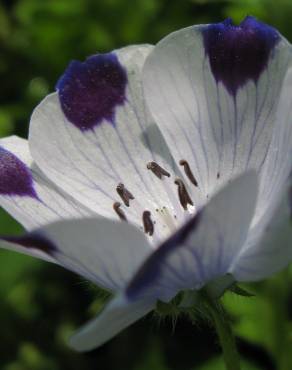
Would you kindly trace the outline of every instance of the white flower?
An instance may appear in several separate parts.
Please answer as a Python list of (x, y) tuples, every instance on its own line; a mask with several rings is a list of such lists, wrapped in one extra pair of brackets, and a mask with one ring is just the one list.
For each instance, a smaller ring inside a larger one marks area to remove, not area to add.
[(3, 238), (3, 246), (58, 263), (116, 294), (101, 314), (72, 338), (71, 345), (78, 350), (88, 350), (103, 343), (154, 308), (157, 300), (169, 300), (181, 290), (201, 288), (211, 281), (230, 274), (237, 281), (251, 281), (264, 278), (287, 265), (292, 257), (291, 232), (291, 203), (292, 95), (292, 46), (274, 29), (248, 16), (238, 27), (229, 20), (218, 24), (189, 27), (167, 36), (154, 47), (149, 45), (130, 46), (108, 54), (92, 56), (83, 63), (73, 61), (57, 84), (57, 92), (50, 95), (35, 109), (30, 122), (29, 142), (13, 136), (0, 140), (0, 199), (2, 207), (12, 214), (29, 232), (21, 238)]

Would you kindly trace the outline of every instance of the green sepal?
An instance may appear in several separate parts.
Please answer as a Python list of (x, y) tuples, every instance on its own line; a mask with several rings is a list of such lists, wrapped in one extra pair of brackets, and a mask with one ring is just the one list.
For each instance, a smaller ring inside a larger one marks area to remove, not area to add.
[(156, 310), (159, 315), (164, 316), (176, 316), (180, 313), (180, 309), (179, 306), (182, 300), (183, 296), (183, 292), (179, 292), (171, 301), (167, 302), (161, 301), (162, 300), (157, 300), (156, 305)]
[(230, 290), (231, 292), (236, 294), (237, 295), (245, 297), (255, 297), (255, 294), (251, 293), (237, 285), (238, 284), (234, 284), (229, 288), (229, 292)]

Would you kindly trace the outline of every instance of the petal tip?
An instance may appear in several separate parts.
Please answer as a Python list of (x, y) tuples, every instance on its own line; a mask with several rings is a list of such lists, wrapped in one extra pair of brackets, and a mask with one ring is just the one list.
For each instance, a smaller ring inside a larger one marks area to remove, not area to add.
[(82, 131), (93, 129), (96, 125), (100, 124), (103, 120), (114, 123), (115, 111), (116, 107), (124, 104), (126, 100), (126, 96), (127, 74), (125, 69), (120, 63), (116, 54), (112, 51), (111, 53), (94, 55), (88, 58), (84, 62), (72, 61), (63, 75), (59, 80), (56, 85), (62, 110), (69, 122), (70, 122)]
[(68, 342), (68, 346), (73, 350), (80, 353), (85, 352), (87, 352), (93, 349), (95, 347), (92, 347), (84, 345), (84, 341), (81, 339), (79, 337), (78, 333), (74, 333), (69, 339)]
[(223, 22), (207, 25), (202, 28), (204, 46), (206, 55), (209, 57), (210, 66), (214, 77), (217, 83), (221, 82), (230, 93), (235, 96), (239, 88), (243, 86), (250, 80), (256, 83), (262, 73), (267, 66), (272, 51), (280, 38), (278, 31), (272, 27), (264, 23), (258, 21), (252, 16), (248, 16), (238, 25), (234, 25), (230, 17)]
[(0, 147), (0, 195), (17, 196), (27, 196), (32, 198), (39, 199), (33, 185), (33, 180), (32, 175), (28, 167), (14, 154), (3, 147)]
[(49, 239), (45, 236), (37, 232), (33, 232), (19, 237), (1, 237), (1, 239), (5, 241), (14, 243), (19, 245), (27, 249), (35, 249), (44, 253), (51, 256), (57, 251), (57, 248), (55, 244)]

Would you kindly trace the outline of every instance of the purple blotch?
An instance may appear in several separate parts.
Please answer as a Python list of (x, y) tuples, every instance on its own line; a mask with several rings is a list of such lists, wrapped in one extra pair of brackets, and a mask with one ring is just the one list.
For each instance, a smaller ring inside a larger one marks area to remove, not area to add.
[(4, 195), (15, 196), (27, 196), (37, 198), (37, 195), (34, 189), (33, 185), (33, 181), (31, 173), (28, 167), (19, 159), (12, 153), (0, 146), (0, 194)]
[(122, 105), (126, 100), (126, 96), (127, 74), (125, 69), (120, 63), (115, 53), (108, 53), (95, 55), (87, 58), (85, 62), (72, 61), (63, 75), (59, 80), (55, 88), (57, 88), (62, 109), (67, 119), (78, 128), (83, 131), (92, 129), (104, 120), (114, 124), (115, 114), (116, 107)]
[(254, 17), (248, 16), (238, 26), (234, 25), (232, 19), (227, 19), (221, 23), (211, 24), (203, 27), (202, 29), (205, 52), (209, 59), (212, 72), (217, 83), (222, 82), (231, 95), (235, 96), (238, 89), (244, 85), (249, 79), (256, 83), (264, 69), (266, 68), (271, 52), (280, 39), (279, 33), (274, 28), (256, 20)]
[(57, 250), (57, 248), (52, 241), (51, 241), (46, 237), (41, 234), (36, 232), (34, 232), (18, 237), (1, 237), (1, 239), (6, 241), (9, 242), (17, 244), (27, 249), (36, 249), (49, 255), (53, 255)]
[(159, 279), (161, 272), (163, 268), (163, 264), (168, 255), (173, 252), (178, 248), (183, 248), (183, 244), (188, 238), (190, 234), (198, 227), (201, 217), (201, 212), (199, 212), (176, 232), (156, 249), (145, 262), (142, 266), (138, 271), (129, 284), (126, 290), (126, 294), (129, 299), (135, 299), (139, 294), (141, 290), (145, 290), (153, 284)]

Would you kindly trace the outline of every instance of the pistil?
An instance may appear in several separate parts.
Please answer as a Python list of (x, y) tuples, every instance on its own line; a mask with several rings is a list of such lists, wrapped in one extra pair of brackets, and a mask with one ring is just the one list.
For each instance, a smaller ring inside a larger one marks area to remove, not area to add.
[(156, 211), (161, 218), (167, 228), (173, 232), (177, 229), (177, 226), (175, 222), (176, 215), (172, 216), (168, 209), (165, 206), (159, 209), (156, 209)]

